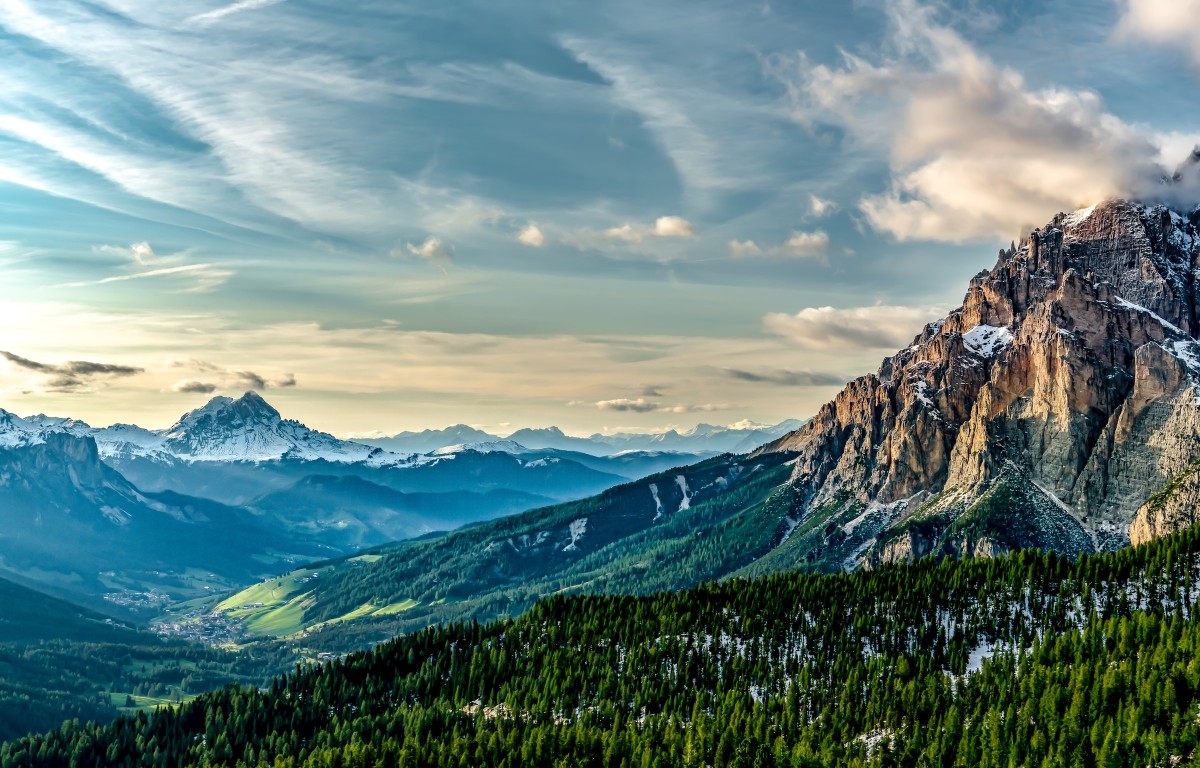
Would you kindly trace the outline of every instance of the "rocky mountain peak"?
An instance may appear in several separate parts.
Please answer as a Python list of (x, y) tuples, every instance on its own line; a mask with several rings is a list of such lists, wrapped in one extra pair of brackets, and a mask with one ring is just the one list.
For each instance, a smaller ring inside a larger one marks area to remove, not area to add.
[(853, 381), (809, 423), (765, 448), (798, 453), (792, 484), (794, 522), (820, 527), (805, 556), (841, 567), (939, 553), (996, 552), (1021, 546), (1044, 546), (1076, 552), (1126, 544), (1132, 519), (1146, 499), (1200, 455), (1200, 415), (1194, 383), (1200, 379), (1200, 345), (1195, 341), (1200, 294), (1196, 271), (1200, 255), (1200, 212), (1113, 199), (1054, 219), (999, 255), (996, 265), (971, 280), (961, 307), (926, 327), (908, 348), (885, 360), (877, 372)]
[(283, 419), (279, 412), (256, 392), (248, 392), (236, 399), (220, 396), (212, 398), (207, 404), (186, 414), (163, 434), (163, 449), (174, 455), (192, 460), (245, 461), (273, 460), (286, 457), (308, 460), (325, 459), (338, 461), (364, 459), (372, 453), (372, 447), (338, 439), (329, 434), (313, 430), (294, 420)]

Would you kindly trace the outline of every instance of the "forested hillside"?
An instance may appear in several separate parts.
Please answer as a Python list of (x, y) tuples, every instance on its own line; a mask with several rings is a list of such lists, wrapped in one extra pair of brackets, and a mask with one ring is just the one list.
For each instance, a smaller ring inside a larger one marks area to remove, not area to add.
[[(763, 458), (723, 456), (618, 486), (595, 497), (543, 508), (436, 536), (390, 544), (346, 560), (321, 564), (258, 584), (234, 595), (177, 607), (169, 622), (174, 624), (181, 612), (192, 614), (195, 623), (236, 621), (250, 636), (304, 637), (305, 644), (330, 651), (354, 650), (431, 625), (519, 615), (544, 596), (561, 593), (647, 594), (662, 590), (691, 588), (705, 581), (725, 578), (754, 563), (788, 535), (788, 454), (775, 453)], [(320, 579), (304, 578), (314, 570), (321, 570)], [(794, 564), (781, 563), (776, 570), (786, 570)], [(241, 611), (246, 604), (261, 606)]]
[(1200, 734), (1196, 710), (1200, 691), (1200, 584), (1200, 531), (1194, 529), (1135, 548), (1071, 561), (1031, 550), (995, 559), (944, 560), (836, 575), (787, 574), (642, 597), (556, 596), (517, 619), (489, 624), (457, 624), (426, 630), (331, 664), (298, 672), (263, 689), (229, 687), (153, 717), (140, 715), (107, 727), (76, 725), (0, 747), (0, 766), (168, 766), (191, 765), (351, 766), (683, 765), (754, 766), (896, 765), (1045, 766), (1160, 766), (1189, 763)]
[(238, 653), (190, 644), (164, 642), (155, 635), (0, 578), (0, 739), (9, 739), (58, 726), (62, 722), (73, 718), (108, 722), (120, 714), (185, 700), (233, 680), (243, 684), (266, 682), (271, 675), (289, 667), (296, 654), (292, 648), (260, 643)]

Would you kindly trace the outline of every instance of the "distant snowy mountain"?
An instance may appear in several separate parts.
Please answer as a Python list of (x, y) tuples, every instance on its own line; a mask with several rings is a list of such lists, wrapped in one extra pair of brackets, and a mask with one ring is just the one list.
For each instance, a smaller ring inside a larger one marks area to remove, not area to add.
[(14, 448), (40, 444), (44, 443), (43, 428), (35, 421), (31, 419), (24, 419), (0, 408), (0, 448)]
[(149, 430), (135, 425), (121, 424), (96, 429), (79, 420), (41, 415), (22, 418), (0, 410), (0, 446), (36, 444), (51, 432), (94, 438), (101, 456), (106, 459), (146, 458), (167, 464), (182, 462), (259, 462), (283, 459), (345, 463), (366, 463), (375, 466), (399, 466), (421, 461), (419, 457), (391, 453), (362, 443), (343, 440), (283, 417), (257, 393), (248, 392), (239, 398), (215, 397), (203, 406), (184, 415), (172, 426), (164, 430)]
[(725, 426), (698, 424), (695, 428), (682, 432), (672, 430), (657, 434), (619, 433), (611, 435), (595, 434), (589, 439), (610, 447), (614, 451), (665, 451), (686, 452), (743, 453), (751, 451), (798, 428), (804, 422), (793, 419), (774, 425), (768, 425), (746, 422)]
[(391, 437), (344, 440), (284, 417), (257, 393), (249, 392), (236, 399), (219, 396), (183, 416), (166, 430), (151, 430), (125, 423), (97, 429), (77, 419), (39, 415), (22, 418), (0, 409), (0, 446), (37, 444), (46, 433), (65, 433), (94, 439), (103, 458), (120, 460), (147, 459), (164, 464), (215, 462), (322, 461), (341, 464), (364, 464), (376, 467), (408, 467), (453, 456), (465, 450), (477, 453), (503, 452), (515, 455), (551, 452), (568, 452), (595, 457), (610, 457), (633, 453), (690, 455), (749, 452), (799, 427), (802, 422), (792, 419), (773, 426), (746, 422), (725, 426), (702, 424), (684, 432), (596, 434), (589, 437), (570, 436), (557, 427), (521, 429), (504, 438), (461, 424), (444, 429), (401, 433)]
[(594, 456), (610, 456), (631, 451), (664, 452), (681, 454), (742, 453), (749, 452), (799, 427), (804, 422), (797, 420), (788, 420), (776, 425), (767, 425), (744, 421), (728, 426), (702, 424), (683, 432), (672, 430), (661, 433), (619, 433), (611, 435), (596, 434), (586, 437), (569, 436), (557, 427), (535, 428), (522, 428), (504, 438), (461, 424), (441, 430), (426, 430), (422, 432), (404, 432), (391, 437), (361, 439), (357, 442), (393, 451), (424, 453), (446, 453), (456, 446), (494, 446), (489, 450), (503, 450), (514, 453), (548, 450), (577, 452)]
[(522, 454), (531, 452), (529, 448), (511, 440), (493, 440), (490, 441), (451, 445), (439, 448), (431, 452), (431, 455), (442, 456), (447, 456), (473, 450), (478, 453), (490, 453), (499, 452), (513, 454)]
[(614, 452), (592, 438), (583, 438), (566, 435), (560, 428), (552, 427), (536, 429), (528, 428), (521, 429), (509, 435), (507, 439), (531, 449), (547, 449), (577, 451), (598, 455), (606, 455)]
[(449, 446), (492, 442), (501, 439), (497, 436), (465, 425), (460, 424), (439, 430), (426, 429), (420, 432), (402, 432), (390, 437), (356, 438), (356, 442), (397, 453), (416, 453), (421, 454), (430, 453)]
[(193, 461), (268, 461), (286, 457), (301, 460), (324, 460), (334, 462), (362, 462), (371, 457), (378, 449), (358, 443), (340, 440), (328, 434), (311, 429), (296, 421), (282, 418), (278, 411), (256, 393), (248, 392), (240, 398), (215, 397), (204, 406), (188, 413), (162, 435), (162, 448), (175, 456)]

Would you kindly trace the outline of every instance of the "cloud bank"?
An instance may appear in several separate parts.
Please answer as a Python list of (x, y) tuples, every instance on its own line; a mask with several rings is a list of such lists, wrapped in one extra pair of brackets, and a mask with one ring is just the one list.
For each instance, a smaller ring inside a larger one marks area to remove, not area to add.
[[(1057, 211), (1078, 209), (1115, 195), (1196, 203), (1200, 187), (1163, 184), (1182, 157), (1163, 158), (1163, 148), (1177, 143), (1110, 114), (1097, 92), (1052, 87), (1032, 89), (1016, 70), (999, 65), (973, 48), (958, 32), (940, 23), (935, 9), (910, 0), (896, 0), (888, 4), (892, 57), (873, 62), (845, 51), (841, 66), (812, 65), (802, 56), (795, 77), (785, 77), (794, 99), (796, 118), (804, 123), (830, 118), (845, 127), (857, 142), (886, 151), (892, 171), (889, 189), (862, 197), (857, 206), (872, 228), (901, 240), (965, 241), (980, 238), (1006, 239), (1044, 222)], [(1133, 6), (1175, 4), (1177, 0), (1134, 0)], [(1176, 4), (1196, 6), (1195, 0)]]
[(1196, 65), (1200, 67), (1200, 0), (1122, 0), (1123, 13), (1116, 30), (1118, 38), (1133, 39), (1176, 47), (1189, 55)]
[(876, 306), (840, 309), (828, 306), (806, 308), (795, 314), (771, 313), (763, 317), (763, 328), (769, 333), (784, 337), (805, 348), (830, 350), (843, 349), (893, 349), (908, 344), (926, 323), (941, 315), (939, 309), (878, 305)]
[(71, 361), (60, 364), (43, 363), (29, 359), (8, 351), (0, 351), (0, 355), (16, 368), (26, 370), (41, 375), (35, 385), (37, 391), (55, 393), (78, 393), (91, 391), (91, 386), (95, 379), (128, 377), (143, 373), (144, 369), (133, 366), (85, 361)]

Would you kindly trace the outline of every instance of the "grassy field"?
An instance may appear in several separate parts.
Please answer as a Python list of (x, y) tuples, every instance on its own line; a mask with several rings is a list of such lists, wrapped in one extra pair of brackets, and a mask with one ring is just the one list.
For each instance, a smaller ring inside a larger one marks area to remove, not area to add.
[(241, 622), (247, 635), (254, 637), (294, 638), (329, 625), (371, 616), (393, 616), (421, 605), (416, 600), (408, 599), (378, 605), (367, 603), (338, 617), (311, 624), (306, 623), (304, 616), (306, 610), (315, 604), (314, 589), (319, 580), (340, 571), (376, 562), (381, 556), (368, 554), (317, 567), (308, 567), (252, 585), (226, 597), (193, 600), (173, 606), (172, 613), (193, 612), (204, 614), (218, 613)]

